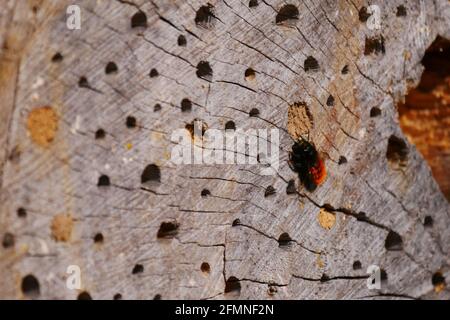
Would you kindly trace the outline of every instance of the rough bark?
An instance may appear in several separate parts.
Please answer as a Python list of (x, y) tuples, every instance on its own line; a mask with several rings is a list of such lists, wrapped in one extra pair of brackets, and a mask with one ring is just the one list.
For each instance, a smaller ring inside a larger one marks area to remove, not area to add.
[[(172, 1), (75, 1), (81, 7), (82, 20), (81, 31), (66, 28), (66, 7), (74, 1), (4, 1), (0, 9), (0, 74), (1, 200), (0, 233), (4, 242), (0, 252), (0, 298), (75, 299), (83, 290), (95, 299), (110, 299), (119, 293), (126, 299), (177, 298), (203, 299), (237, 297), (244, 299), (391, 298), (450, 298), (450, 292), (436, 274), (448, 278), (450, 258), (450, 208), (419, 152), (407, 142), (399, 127), (396, 103), (419, 81), (423, 68), (419, 61), (438, 34), (450, 38), (450, 5), (448, 1), (370, 1), (381, 8), (381, 30), (369, 30), (364, 18), (365, 1), (297, 1), (259, 0), (250, 8), (247, 0), (209, 0), (214, 14), (206, 19), (198, 11), (207, 1), (182, 0)], [(183, 128), (197, 117), (211, 128), (222, 128), (231, 119), (238, 128), (280, 128), (280, 167), (276, 175), (260, 175), (258, 165), (173, 165), (167, 160), (173, 145), (169, 138), (174, 129)], [(305, 190), (287, 162), (295, 131), (288, 123), (309, 129), (309, 137), (324, 156), (328, 179), (313, 192)], [(366, 268), (372, 264), (380, 266), (387, 277), (379, 291), (366, 288)], [(82, 289), (70, 291), (66, 286), (68, 265), (79, 265), (82, 272)], [(154, 164), (160, 168), (160, 181), (142, 185), (141, 176), (147, 165)], [(298, 19), (283, 20), (276, 16), (287, 2), (298, 7)], [(307, 116), (295, 121), (287, 118), (293, 105), (306, 105)], [(23, 279), (30, 274), (39, 281), (39, 294), (23, 288)], [(206, 79), (197, 76), (198, 62), (208, 61), (213, 75)], [(146, 15), (146, 26), (132, 28), (132, 18), (139, 10)], [(162, 223), (176, 223), (178, 229), (158, 238)], [(105, 74), (105, 68), (110, 61), (116, 64), (119, 71)], [(305, 62), (309, 56), (318, 61), (318, 71)], [(192, 101), (191, 111), (181, 107), (183, 98)], [(287, 194), (286, 187), (293, 178), (296, 192)], [(109, 176), (110, 184), (98, 186), (101, 175)], [(126, 123), (128, 115), (136, 118), (136, 127)], [(186, 46), (178, 45), (178, 36), (185, 36)], [(275, 193), (265, 196), (266, 187), (273, 186)], [(244, 77), (248, 67), (255, 71), (254, 76)], [(251, 109), (257, 108), (260, 115), (248, 117)], [(208, 189), (211, 194), (201, 197), (202, 189)], [(100, 127), (105, 133), (104, 137), (95, 134)], [(397, 14), (402, 5), (407, 14)], [(335, 102), (326, 104), (331, 94)]]

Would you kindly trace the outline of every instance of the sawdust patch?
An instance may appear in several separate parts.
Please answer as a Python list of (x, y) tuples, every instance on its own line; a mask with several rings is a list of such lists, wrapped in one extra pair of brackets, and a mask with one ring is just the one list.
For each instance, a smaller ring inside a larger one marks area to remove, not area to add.
[(51, 225), (51, 231), (53, 238), (57, 241), (66, 242), (70, 240), (72, 232), (73, 226), (73, 220), (70, 214), (57, 214), (53, 219)]
[(58, 116), (52, 107), (48, 106), (36, 108), (29, 113), (27, 121), (27, 125), (28, 131), (32, 140), (37, 144), (43, 147), (48, 147), (53, 140), (56, 134), (58, 127)]
[(311, 130), (313, 126), (313, 118), (306, 103), (302, 102), (297, 102), (289, 106), (288, 113), (288, 119), (287, 128), (288, 132), (293, 139), (297, 140), (301, 137), (305, 137)]
[(330, 230), (334, 225), (336, 221), (336, 216), (334, 213), (330, 212), (325, 209), (322, 208), (319, 213), (318, 216), (318, 220), (321, 227), (327, 230)]

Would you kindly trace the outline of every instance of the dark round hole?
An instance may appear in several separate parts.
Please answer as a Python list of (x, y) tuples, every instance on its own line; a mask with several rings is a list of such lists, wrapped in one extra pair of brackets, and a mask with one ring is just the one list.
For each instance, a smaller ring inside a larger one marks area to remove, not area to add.
[(92, 300), (92, 298), (90, 294), (86, 291), (84, 291), (80, 293), (77, 298), (79, 300)]
[(110, 180), (108, 176), (106, 175), (101, 175), (98, 180), (97, 186), (98, 184), (99, 188), (101, 186), (109, 186), (110, 184)]
[(259, 116), (260, 113), (258, 109), (256, 108), (252, 108), (249, 113), (250, 118), (251, 117), (255, 117)]
[(402, 17), (407, 16), (407, 14), (406, 7), (403, 5), (401, 5), (397, 7), (397, 9), (396, 16), (398, 17)]
[(149, 76), (152, 78), (157, 77), (159, 75), (158, 71), (154, 68), (150, 70)]
[(102, 139), (104, 138), (106, 134), (104, 130), (100, 128), (101, 129), (98, 129), (95, 133), (95, 139)]
[(230, 120), (231, 121), (226, 122), (225, 126), (225, 130), (235, 130), (236, 128), (235, 124), (234, 122)]
[(330, 96), (328, 97), (326, 102), (327, 106), (331, 107), (335, 105), (335, 100), (333, 96), (332, 95), (328, 95)]
[(319, 66), (318, 62), (314, 57), (310, 56), (309, 56), (305, 59), (304, 64), (304, 68), (305, 72), (314, 72), (319, 70)]
[(135, 128), (137, 123), (136, 118), (132, 116), (128, 116), (126, 119), (126, 126), (129, 128)]
[(279, 247), (289, 247), (292, 242), (292, 240), (288, 233), (282, 233), (279, 237), (278, 241), (279, 245)]
[(371, 15), (368, 12), (367, 7), (363, 6), (359, 11), (358, 15), (359, 17), (359, 21), (362, 22), (366, 22)]
[(3, 248), (8, 248), (13, 247), (15, 243), (15, 239), (14, 235), (8, 232), (6, 232), (3, 237), (2, 244)]
[(209, 4), (202, 6), (197, 10), (196, 15), (194, 20), (196, 25), (205, 28), (210, 28), (212, 25), (215, 18), (214, 12), (214, 8), (211, 4), (207, 3)]
[(85, 76), (81, 76), (83, 77), (80, 77), (78, 83), (79, 87), (83, 88), (87, 88), (89, 87), (89, 83), (86, 77)]
[(39, 282), (36, 277), (30, 274), (29, 274), (22, 279), (21, 288), (22, 291), (25, 296), (29, 298), (37, 298), (40, 294), (40, 286)]
[(177, 41), (178, 46), (183, 46), (183, 47), (187, 45), (187, 41), (185, 36), (183, 35), (179, 35)]
[(189, 99), (185, 98), (181, 101), (181, 110), (182, 112), (186, 112), (191, 111), (192, 107), (192, 103)]
[(440, 285), (445, 284), (445, 278), (442, 273), (438, 271), (439, 272), (435, 272), (432, 277), (432, 282), (433, 286), (436, 286)]
[(147, 27), (147, 18), (145, 13), (141, 11), (138, 11), (132, 16), (131, 21), (131, 28), (143, 27), (143, 28)]
[(116, 300), (122, 300), (122, 294), (118, 293), (114, 295), (113, 299)]
[(105, 73), (108, 74), (116, 73), (118, 72), (118, 68), (116, 64), (113, 62), (108, 62), (108, 63), (105, 68)]
[(276, 192), (275, 188), (272, 186), (268, 186), (265, 191), (264, 196), (267, 197), (275, 194)]
[(203, 273), (207, 273), (209, 274), (211, 270), (210, 266), (207, 262), (203, 262), (200, 267), (200, 268)]
[(370, 111), (370, 117), (376, 117), (381, 115), (381, 109), (377, 107), (372, 107)]
[(155, 104), (154, 107), (154, 112), (157, 112), (161, 110), (161, 105), (159, 104)]
[(340, 156), (338, 162), (339, 166), (340, 165), (347, 163), (347, 161), (346, 157), (342, 156)]
[(160, 170), (158, 166), (154, 164), (151, 164), (147, 165), (141, 175), (141, 183), (143, 184), (147, 182), (160, 182), (161, 180), (161, 174)]
[(162, 298), (163, 297), (159, 294), (156, 294), (153, 299), (154, 300), (161, 300)]
[(430, 216), (426, 216), (424, 219), (424, 223), (423, 223), (425, 227), (432, 227), (433, 225), (433, 218)]
[(241, 224), (241, 223), (240, 219), (235, 219), (232, 223), (233, 228), (235, 226), (237, 226)]
[(249, 69), (246, 69), (244, 74), (245, 78), (247, 81), (251, 81), (255, 79), (256, 75), (255, 71), (251, 68), (247, 68)]
[(143, 265), (139, 264), (137, 264), (133, 267), (132, 274), (138, 274), (143, 272), (144, 270), (144, 269)]
[(201, 196), (203, 197), (207, 197), (207, 196), (211, 195), (210, 191), (207, 189), (203, 189), (201, 192)]
[(299, 12), (296, 6), (291, 4), (286, 4), (288, 5), (285, 5), (281, 8), (276, 16), (276, 24), (280, 24), (286, 21), (293, 20), (298, 20), (299, 16)]
[(387, 236), (385, 240), (385, 246), (386, 250), (391, 251), (397, 251), (402, 250), (403, 246), (403, 244), (401, 236), (397, 233), (391, 230), (392, 231), (389, 231)]
[(388, 144), (386, 154), (386, 156), (389, 161), (396, 162), (405, 162), (407, 159), (409, 151), (406, 142), (402, 139), (396, 136), (393, 135), (392, 134), (388, 140)]
[(26, 208), (25, 210), (23, 207), (21, 207), (17, 209), (17, 216), (20, 218), (26, 218), (27, 214)]
[(103, 233), (97, 233), (94, 237), (94, 242), (97, 243), (103, 243), (104, 239), (103, 235), (101, 234)]
[(249, 3), (249, 7), (252, 8), (257, 7), (258, 5), (258, 0), (250, 0)]
[(157, 238), (162, 238), (171, 239), (175, 237), (178, 233), (179, 224), (175, 221), (167, 221), (169, 222), (164, 222), (161, 224), (157, 234)]
[(57, 52), (58, 53), (55, 53), (51, 59), (52, 62), (57, 63), (62, 61), (63, 59), (63, 57), (61, 53)]
[(344, 73), (344, 75), (349, 73), (349, 69), (348, 65), (346, 65), (342, 68), (341, 72), (343, 75)]
[(213, 72), (213, 71), (208, 61), (200, 61), (197, 66), (197, 68), (196, 75), (200, 78), (210, 81), (212, 80)]
[(286, 193), (289, 194), (294, 194), (296, 193), (296, 189), (295, 182), (292, 178), (290, 181), (289, 179), (286, 189)]
[(361, 262), (359, 260), (355, 260), (357, 261), (354, 261), (353, 266), (353, 270), (360, 270), (362, 267)]
[(225, 288), (224, 293), (229, 295), (238, 296), (240, 295), (241, 287), (241, 285), (239, 281), (236, 277), (232, 276), (228, 278), (225, 284)]

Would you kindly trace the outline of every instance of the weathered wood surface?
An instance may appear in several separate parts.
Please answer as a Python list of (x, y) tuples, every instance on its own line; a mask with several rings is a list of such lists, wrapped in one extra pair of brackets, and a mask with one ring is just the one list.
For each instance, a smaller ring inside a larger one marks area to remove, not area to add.
[[(27, 298), (31, 293), (21, 289), (23, 278), (31, 273), (39, 282), (39, 298), (74, 299), (84, 290), (94, 299), (110, 299), (119, 293), (126, 299), (177, 298), (307, 299), (324, 298), (450, 298), (450, 292), (440, 281), (432, 283), (434, 273), (450, 278), (450, 207), (430, 174), (429, 168), (412, 144), (403, 145), (404, 137), (398, 125), (397, 103), (418, 80), (423, 69), (419, 60), (437, 35), (450, 38), (450, 4), (447, 0), (425, 1), (371, 1), (381, 8), (381, 30), (370, 30), (358, 15), (366, 1), (288, 1), (299, 9), (298, 19), (276, 25), (276, 15), (286, 1), (265, 0), (250, 8), (247, 0), (208, 0), (215, 10), (209, 24), (195, 23), (196, 12), (207, 1), (93, 1), (75, 1), (81, 7), (82, 20), (81, 31), (66, 28), (66, 7), (74, 1), (3, 1), (0, 10), (0, 76), (1, 198), (0, 233), (4, 244), (0, 249), (0, 298)], [(216, 165), (174, 165), (169, 162), (171, 132), (192, 122), (194, 118), (202, 119), (211, 128), (221, 128), (231, 119), (238, 128), (281, 128), (281, 162), (277, 175), (259, 175), (258, 166)], [(296, 122), (310, 129), (310, 138), (325, 156), (328, 173), (327, 181), (311, 194), (302, 187), (286, 161), (293, 141), (288, 132), (288, 109), (296, 103), (306, 103), (313, 123)], [(366, 268), (373, 264), (380, 266), (387, 277), (379, 291), (366, 289)], [(148, 164), (156, 164), (161, 170), (161, 180), (141, 190), (141, 175)], [(67, 266), (79, 265), (82, 272), (82, 289), (70, 291), (66, 286)], [(162, 222), (177, 222), (177, 234), (171, 239), (156, 238)], [(391, 230), (401, 235), (401, 250), (386, 250), (386, 237)], [(200, 79), (196, 73), (199, 61), (208, 61), (213, 71), (211, 79)], [(147, 27), (131, 28), (131, 18), (139, 9), (147, 16)], [(370, 52), (366, 39), (383, 36), (384, 50)], [(310, 55), (318, 61), (319, 71), (305, 70), (304, 62)], [(280, 246), (277, 239), (286, 232), (293, 240), (290, 246)], [(287, 181), (295, 179), (297, 193), (286, 194)], [(115, 62), (119, 72), (104, 74), (107, 62)], [(191, 110), (181, 112), (181, 101), (186, 98), (193, 102)], [(138, 123), (133, 129), (126, 126), (126, 116), (134, 116)], [(110, 186), (97, 186), (100, 175), (108, 175)], [(235, 276), (239, 285), (231, 282), (225, 293), (225, 281)], [(255, 70), (255, 78), (244, 76), (247, 67)], [(265, 197), (266, 187), (273, 186), (277, 193)], [(105, 137), (94, 139), (99, 127), (105, 131)], [(177, 45), (180, 34), (186, 38), (186, 46)], [(249, 110), (258, 108), (259, 116), (249, 117)], [(159, 72), (156, 77), (148, 77), (153, 68)], [(203, 189), (210, 190), (209, 196), (200, 196)], [(396, 13), (403, 4), (406, 15)], [(331, 94), (335, 105), (326, 105)], [(355, 260), (360, 262), (362, 268), (353, 268)], [(52, 59), (58, 51), (64, 59)]]

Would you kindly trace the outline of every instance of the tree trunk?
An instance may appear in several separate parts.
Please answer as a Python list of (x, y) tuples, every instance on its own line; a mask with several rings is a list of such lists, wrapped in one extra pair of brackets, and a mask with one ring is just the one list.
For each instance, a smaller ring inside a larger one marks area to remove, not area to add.
[[(318, 1), (244, 0), (105, 1), (5, 0), (0, 9), (0, 52), (1, 146), (0, 233), (3, 242), (0, 251), (0, 298), (74, 299), (79, 298), (173, 299), (177, 298), (200, 299), (443, 298), (450, 298), (444, 279), (450, 276), (450, 206), (433, 178), (426, 162), (400, 131), (396, 106), (409, 89), (417, 85), (423, 70), (420, 60), (437, 35), (450, 38), (450, 4), (447, 0), (371, 1), (372, 6), (361, 0)], [(194, 129), (194, 119), (201, 120), (205, 129), (279, 129), (280, 139), (271, 148), (279, 148), (279, 168), (270, 174), (261, 174), (262, 164), (175, 164), (170, 160), (172, 149), (179, 145), (170, 138), (177, 129)], [(306, 188), (288, 161), (293, 143), (302, 137), (313, 144), (326, 165), (327, 177), (313, 192)], [(367, 288), (367, 269), (372, 265), (380, 267), (381, 289)], [(70, 30), (66, 22), (77, 14), (65, 9), (74, 2), (81, 10), (81, 29)], [(74, 288), (69, 285), (74, 267), (81, 270), (81, 286)]]

